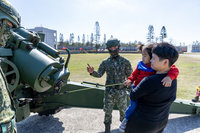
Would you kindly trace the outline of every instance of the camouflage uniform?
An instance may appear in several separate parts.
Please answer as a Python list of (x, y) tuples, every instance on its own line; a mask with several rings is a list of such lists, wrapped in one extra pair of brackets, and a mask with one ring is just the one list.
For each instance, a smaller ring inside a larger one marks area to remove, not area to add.
[(15, 117), (15, 112), (13, 107), (11, 101), (8, 89), (5, 80), (6, 82), (4, 75), (3, 77), (3, 73), (1, 69), (0, 70), (0, 123), (1, 129), (0, 127), (0, 132), (5, 133), (15, 133), (17, 132), (16, 128)]
[[(0, 133), (15, 133), (17, 132), (16, 128), (15, 117), (15, 112), (14, 105), (11, 98), (6, 81), (6, 80), (0, 67)], [(20, 17), (18, 13), (12, 5), (6, 0), (0, 0), (0, 46), (5, 46), (7, 41), (9, 38), (11, 33), (11, 29), (14, 28), (16, 28), (20, 26)], [(12, 24), (12, 26), (8, 24), (8, 22)]]
[[(106, 75), (107, 73), (106, 85), (116, 84), (119, 83), (123, 83), (127, 77), (131, 75), (132, 70), (130, 62), (126, 59), (120, 56), (116, 57), (114, 57), (110, 56), (109, 58), (105, 60), (101, 63), (97, 72), (95, 71), (91, 74), (92, 76), (101, 78), (106, 71)], [(125, 115), (125, 112), (127, 108), (127, 96), (126, 92), (127, 88), (125, 86), (121, 85), (117, 85), (117, 86), (106, 87), (104, 94), (104, 110), (105, 114), (104, 123), (107, 124), (111, 124), (112, 120), (112, 111), (115, 104), (116, 103), (118, 108), (120, 112), (120, 121), (122, 121)]]

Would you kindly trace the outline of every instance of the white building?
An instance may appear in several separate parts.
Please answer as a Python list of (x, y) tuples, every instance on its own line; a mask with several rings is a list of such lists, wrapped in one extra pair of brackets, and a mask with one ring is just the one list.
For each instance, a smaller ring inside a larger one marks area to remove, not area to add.
[(200, 45), (189, 45), (188, 48), (187, 52), (191, 53), (192, 52), (200, 52)]
[(56, 30), (52, 30), (47, 28), (41, 27), (36, 27), (33, 29), (28, 29), (28, 30), (36, 32), (43, 33), (45, 35), (44, 42), (54, 48), (55, 48), (56, 45), (57, 47), (57, 31)]

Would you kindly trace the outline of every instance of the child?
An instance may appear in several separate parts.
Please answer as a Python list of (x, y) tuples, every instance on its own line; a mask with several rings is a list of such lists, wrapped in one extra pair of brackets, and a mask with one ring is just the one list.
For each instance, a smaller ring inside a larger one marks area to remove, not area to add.
[(194, 102), (198, 102), (199, 101), (200, 91), (200, 86), (196, 87), (197, 92), (196, 90), (196, 95), (194, 99), (191, 100)]
[[(142, 61), (139, 62), (136, 69), (132, 72), (131, 76), (123, 83), (128, 86), (130, 86), (133, 82), (134, 84), (132, 86), (133, 89), (137, 86), (144, 77), (153, 75), (156, 72), (151, 68), (151, 64), (150, 61), (152, 57), (152, 53), (151, 52), (154, 45), (152, 44), (148, 44), (150, 45), (143, 46), (145, 47), (140, 49), (142, 49)], [(137, 105), (137, 101), (132, 101), (131, 99), (129, 107), (127, 108), (125, 117), (122, 122), (119, 128), (119, 129), (121, 132), (125, 132), (125, 130), (127, 122), (131, 115), (134, 111)], [(172, 80), (176, 79), (179, 73), (179, 70), (174, 66), (176, 65), (172, 65), (170, 71), (169, 71), (167, 76), (161, 81), (165, 87), (167, 87), (171, 86)]]

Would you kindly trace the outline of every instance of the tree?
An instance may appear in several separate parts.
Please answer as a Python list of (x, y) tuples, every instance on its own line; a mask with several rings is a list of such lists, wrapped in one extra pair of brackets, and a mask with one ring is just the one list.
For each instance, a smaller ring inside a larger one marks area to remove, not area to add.
[(78, 40), (77, 38), (79, 44), (80, 42), (80, 36), (78, 34)]
[(92, 32), (91, 35), (90, 40), (91, 44), (93, 44), (94, 38), (94, 36)]
[(85, 43), (85, 34), (83, 34), (82, 41), (83, 46)]
[(69, 43), (72, 44), (74, 43), (74, 33), (72, 33), (70, 34)]
[(147, 42), (153, 42), (154, 38), (154, 29), (153, 25), (149, 25), (148, 30), (147, 38)]
[(167, 34), (165, 26), (163, 26), (160, 33), (160, 41), (163, 42), (165, 40), (163, 39), (167, 37)]
[(60, 41), (60, 42), (64, 42), (64, 38), (62, 33), (60, 33), (60, 39), (59, 37)]
[(100, 39), (100, 29), (99, 22), (97, 20), (95, 23), (95, 43), (96, 45), (100, 43), (99, 41)]
[(106, 44), (106, 34), (104, 34), (104, 42), (102, 43)]

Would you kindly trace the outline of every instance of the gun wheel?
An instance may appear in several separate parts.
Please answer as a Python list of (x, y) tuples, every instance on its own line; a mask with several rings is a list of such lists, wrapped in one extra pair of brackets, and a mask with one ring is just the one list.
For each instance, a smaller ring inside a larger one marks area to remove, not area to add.
[(0, 58), (1, 62), (0, 64), (5, 75), (8, 85), (8, 87), (11, 93), (16, 87), (17, 87), (19, 83), (19, 79), (20, 77), (19, 72), (15, 64), (5, 58)]

